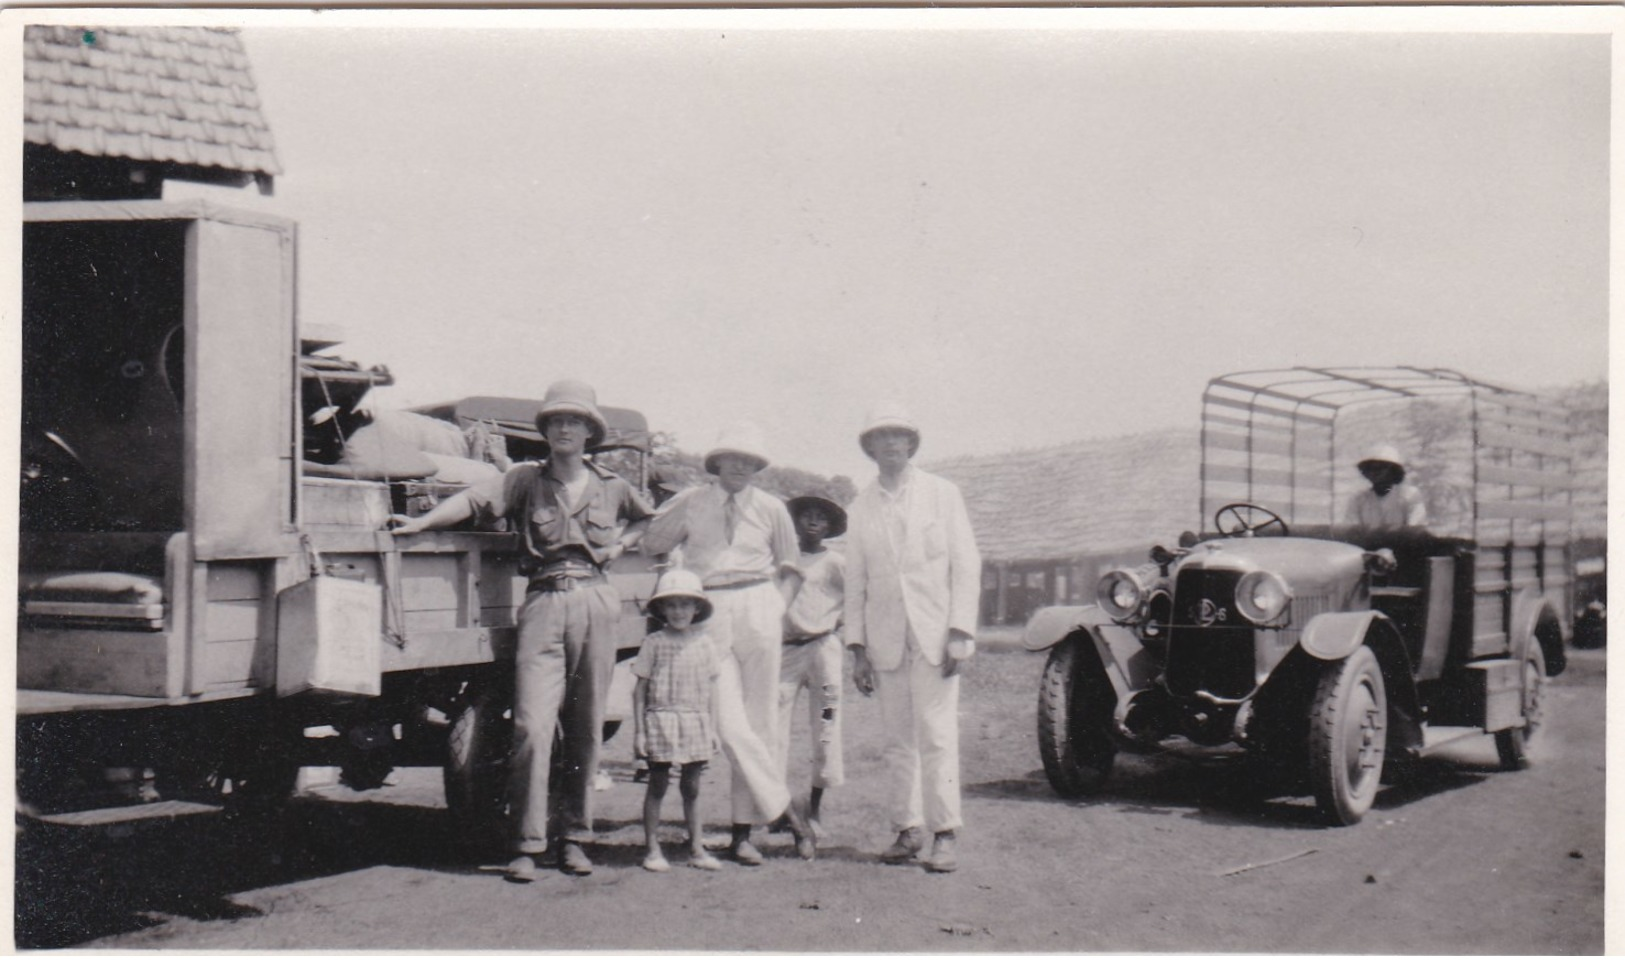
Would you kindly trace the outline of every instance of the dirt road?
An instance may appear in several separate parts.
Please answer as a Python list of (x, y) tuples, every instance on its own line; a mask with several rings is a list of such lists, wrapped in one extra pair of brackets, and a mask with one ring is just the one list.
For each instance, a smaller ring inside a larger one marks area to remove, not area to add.
[[(1364, 823), (1344, 830), (1316, 827), (1307, 798), (1240, 808), (1221, 799), (1225, 774), (1170, 760), (1127, 759), (1104, 795), (1089, 802), (1066, 802), (1052, 793), (1039, 767), (1033, 721), (1040, 656), (1010, 650), (980, 656), (964, 687), (962, 728), (966, 805), (960, 872), (940, 876), (875, 861), (890, 835), (878, 815), (877, 705), (849, 693), (848, 786), (834, 793), (825, 819), (831, 835), (812, 864), (792, 859), (784, 837), (768, 837), (768, 865), (706, 874), (681, 868), (660, 876), (639, 870), (641, 786), (632, 784), (625, 736), (609, 745), (614, 786), (600, 794), (601, 866), (591, 878), (573, 879), (548, 871), (532, 886), (516, 886), (468, 859), (445, 832), (436, 771), (407, 770), (401, 785), (361, 795), (336, 787), (296, 802), (285, 843), (247, 833), (215, 812), (83, 826), (26, 821), (18, 840), (17, 945), (214, 950), (323, 949), (548, 949), (852, 951), (1171, 951), (1477, 953), (1596, 953), (1603, 949), (1605, 695), (1602, 652), (1575, 652), (1570, 670), (1550, 687), (1548, 723), (1532, 770), (1498, 774), (1490, 738), (1476, 737), (1427, 762), (1416, 782), (1386, 789)], [(719, 761), (701, 799), (719, 836), (726, 820), (726, 770)], [(670, 846), (678, 840), (679, 803), (673, 790), (667, 815)]]

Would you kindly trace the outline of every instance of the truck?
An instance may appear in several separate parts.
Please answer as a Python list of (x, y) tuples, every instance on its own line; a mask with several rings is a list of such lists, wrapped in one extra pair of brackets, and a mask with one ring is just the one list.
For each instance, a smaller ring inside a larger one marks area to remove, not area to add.
[[(1459, 738), (1491, 734), (1504, 768), (1525, 767), (1544, 722), (1543, 689), (1564, 668), (1575, 599), (1571, 527), (1574, 452), (1567, 410), (1557, 401), (1440, 369), (1409, 367), (1295, 368), (1232, 373), (1210, 380), (1202, 397), (1201, 528), (1149, 549), (1146, 563), (1107, 570), (1098, 581), (1094, 605), (1043, 607), (1025, 625), (1024, 646), (1048, 653), (1039, 684), (1037, 731), (1042, 763), (1053, 789), (1069, 798), (1101, 791), (1119, 751), (1155, 752), (1244, 766), (1243, 781), (1256, 797), (1312, 794), (1319, 818), (1331, 825), (1355, 824), (1369, 811), (1384, 778), (1400, 778), (1421, 757)], [(1426, 527), (1375, 529), (1347, 523), (1344, 505), (1360, 483), (1354, 464), (1369, 441), (1401, 438), (1426, 455), (1413, 457), (1411, 474), (1431, 512)]]
[[(17, 635), (17, 778), (20, 803), (36, 811), (83, 803), (110, 771), (136, 771), (151, 797), (199, 800), (247, 814), (280, 810), (304, 766), (338, 767), (355, 788), (378, 787), (394, 766), (441, 766), (451, 815), (478, 838), (499, 827), (517, 610), (526, 589), (517, 534), (500, 529), (457, 529), (397, 537), (386, 530), (391, 513), (418, 513), (496, 467), (457, 443), (469, 436), (521, 459), (546, 453), (533, 422), (539, 400), (474, 396), (401, 415), (444, 446), (428, 461), (420, 443), (359, 406), (369, 390), (393, 380), (386, 367), (366, 368), (328, 353), (338, 338), (317, 327), (302, 332), (295, 313), (296, 225), (288, 219), (199, 200), (70, 201), (24, 204), (22, 430)], [(651, 435), (642, 413), (606, 406), (609, 436), (594, 457), (644, 488)], [(655, 580), (649, 560), (632, 553), (610, 572), (624, 599), (618, 659), (634, 655), (646, 630), (643, 607)]]

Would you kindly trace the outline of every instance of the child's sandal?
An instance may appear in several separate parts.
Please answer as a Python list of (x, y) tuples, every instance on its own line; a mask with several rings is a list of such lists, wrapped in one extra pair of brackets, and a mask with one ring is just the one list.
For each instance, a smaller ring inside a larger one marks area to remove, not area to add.
[(708, 871), (718, 871), (722, 869), (721, 862), (707, 851), (702, 850), (691, 855), (688, 865), (693, 868)]
[(642, 868), (650, 872), (663, 873), (670, 871), (669, 861), (661, 853), (651, 853), (645, 857), (642, 863)]

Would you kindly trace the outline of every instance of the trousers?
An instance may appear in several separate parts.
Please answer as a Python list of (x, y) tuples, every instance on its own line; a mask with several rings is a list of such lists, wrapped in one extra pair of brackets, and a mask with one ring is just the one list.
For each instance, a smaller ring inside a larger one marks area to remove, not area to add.
[(772, 821), (787, 809), (790, 801), (783, 766), (769, 745), (777, 743), (778, 691), (784, 601), (777, 587), (769, 581), (755, 585), (706, 593), (713, 604), (713, 614), (706, 624), (719, 651), (721, 663), (716, 685), (718, 708), (718, 736), (731, 767), (731, 817), (734, 824), (759, 824)]
[(778, 762), (787, 772), (795, 705), (802, 690), (808, 691), (808, 720), (812, 738), (812, 787), (823, 789), (840, 786), (844, 781), (844, 762), (841, 720), (843, 645), (837, 633), (807, 643), (783, 646), (779, 687)]
[(962, 825), (958, 741), (958, 712), (959, 676), (943, 678), (941, 667), (930, 664), (910, 642), (897, 669), (874, 671), (884, 734), (882, 753), (885, 769), (885, 796), (894, 831), (900, 831), (924, 825), (932, 833), (957, 829)]
[[(510, 803), (517, 816), (516, 852), (535, 855), (547, 849), (550, 788), (558, 819), (559, 835), (571, 842), (585, 842), (593, 839), (593, 787), (599, 763), (602, 721), (612, 675), (621, 602), (617, 589), (607, 582), (568, 592), (529, 592), (519, 612), (514, 705), (514, 739), (511, 758)], [(556, 730), (559, 735), (560, 783), (550, 784)]]

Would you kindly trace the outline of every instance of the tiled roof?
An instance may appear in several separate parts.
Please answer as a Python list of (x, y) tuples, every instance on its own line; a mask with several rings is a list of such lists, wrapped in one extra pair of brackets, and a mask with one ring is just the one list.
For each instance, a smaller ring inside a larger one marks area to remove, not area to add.
[(988, 562), (1058, 559), (1147, 548), (1154, 543), (1172, 544), (1182, 530), (1198, 528), (1199, 436), (1195, 430), (1174, 430), (1076, 442), (1048, 448), (991, 456), (959, 458), (928, 465), (924, 468), (954, 481), (962, 491), (983, 558)]
[(210, 167), (273, 175), (281, 172), (241, 39), (233, 31), (193, 27), (125, 28), (29, 26), (25, 34), (25, 141), (69, 152)]

